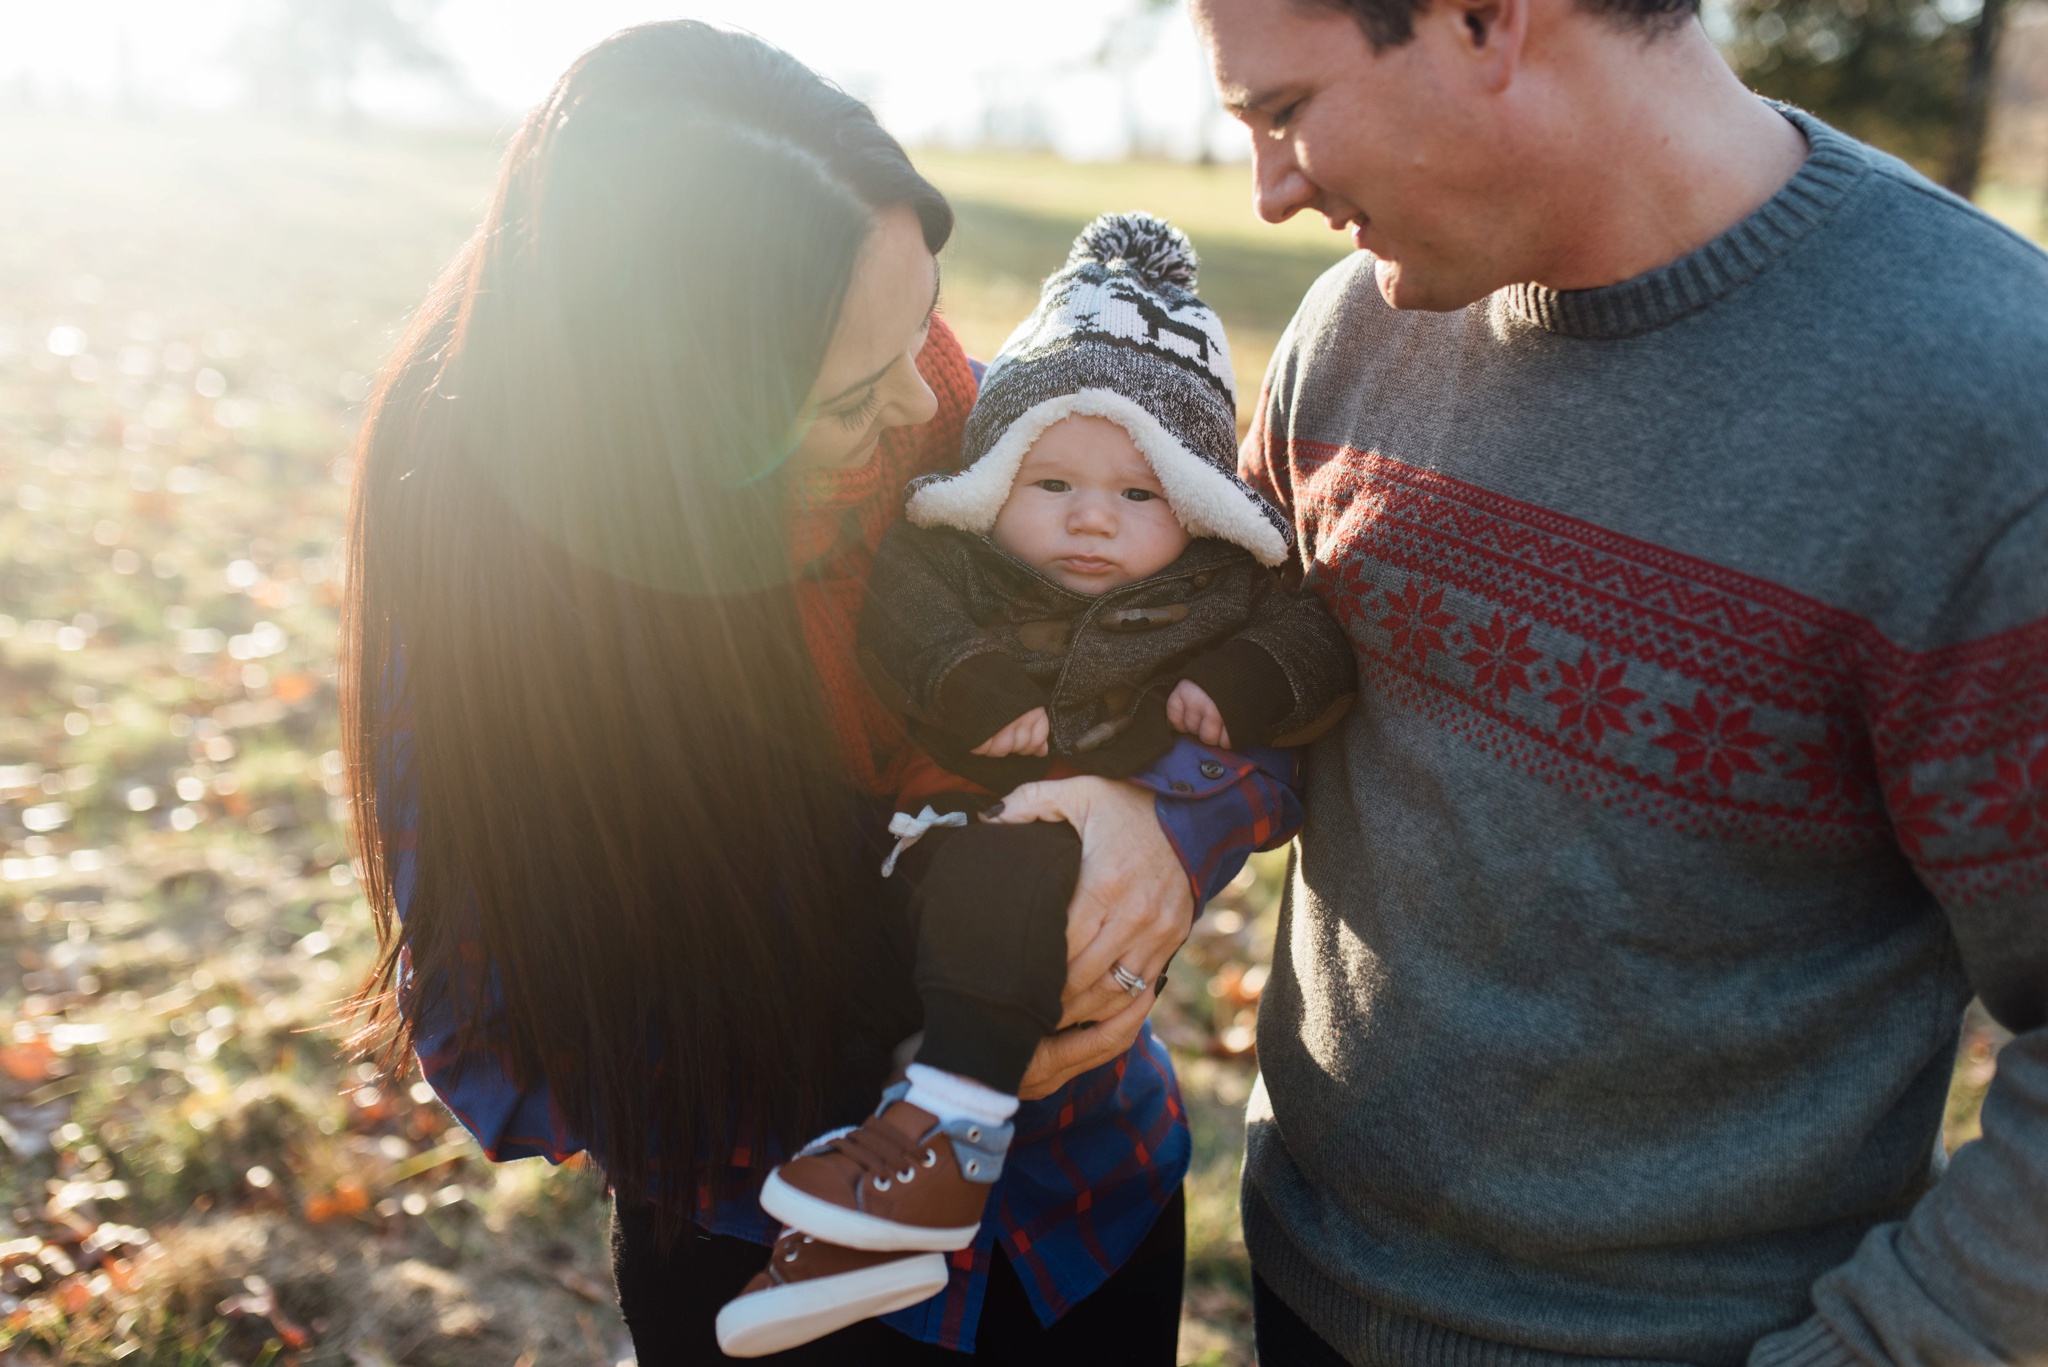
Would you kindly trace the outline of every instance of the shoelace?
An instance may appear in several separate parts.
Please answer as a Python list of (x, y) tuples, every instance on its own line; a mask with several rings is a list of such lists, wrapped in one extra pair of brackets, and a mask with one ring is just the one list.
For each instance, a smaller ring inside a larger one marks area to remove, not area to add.
[(896, 1182), (910, 1182), (919, 1168), (933, 1168), (937, 1161), (936, 1151), (929, 1143), (908, 1139), (871, 1122), (834, 1139), (826, 1145), (827, 1151), (840, 1153), (852, 1160), (873, 1184), (876, 1190), (886, 1192)]

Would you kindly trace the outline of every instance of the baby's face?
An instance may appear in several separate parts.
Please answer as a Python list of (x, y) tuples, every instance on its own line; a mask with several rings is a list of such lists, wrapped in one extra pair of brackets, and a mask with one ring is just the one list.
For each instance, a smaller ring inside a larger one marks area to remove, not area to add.
[(1009, 496), (995, 522), (991, 537), (999, 546), (1071, 591), (1094, 596), (1145, 578), (1173, 563), (1191, 539), (1178, 521), (1150, 467), (1124, 428), (1104, 418), (1071, 416), (1048, 428), (1025, 455)]

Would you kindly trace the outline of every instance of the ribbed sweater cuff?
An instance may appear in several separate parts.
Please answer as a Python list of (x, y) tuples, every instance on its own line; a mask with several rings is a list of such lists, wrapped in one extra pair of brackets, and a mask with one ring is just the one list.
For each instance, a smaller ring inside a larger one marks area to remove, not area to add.
[(970, 749), (985, 742), (1010, 723), (1037, 707), (1046, 705), (1046, 695), (1017, 661), (1002, 653), (991, 651), (972, 656), (955, 667), (940, 685), (937, 701), (940, 723)]
[(1188, 664), (1183, 676), (1207, 693), (1218, 709), (1233, 742), (1238, 747), (1267, 743), (1274, 728), (1295, 710), (1294, 690), (1288, 677), (1269, 652), (1251, 641), (1232, 639)]
[(1863, 1367), (1863, 1359), (1838, 1336), (1830, 1326), (1816, 1316), (1791, 1330), (1771, 1336), (1759, 1344), (1749, 1361), (1748, 1367)]

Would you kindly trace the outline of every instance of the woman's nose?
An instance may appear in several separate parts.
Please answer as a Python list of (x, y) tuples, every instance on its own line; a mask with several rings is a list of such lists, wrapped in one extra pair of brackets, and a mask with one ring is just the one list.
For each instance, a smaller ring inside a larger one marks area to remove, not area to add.
[(886, 427), (917, 426), (931, 420), (937, 412), (938, 402), (934, 393), (917, 368), (914, 356), (898, 365), (885, 382), (888, 386), (886, 397), (888, 410), (881, 425)]
[(1300, 167), (1290, 141), (1261, 137), (1255, 139), (1255, 210), (1260, 218), (1270, 223), (1281, 223), (1301, 211), (1312, 207), (1317, 197), (1317, 188)]

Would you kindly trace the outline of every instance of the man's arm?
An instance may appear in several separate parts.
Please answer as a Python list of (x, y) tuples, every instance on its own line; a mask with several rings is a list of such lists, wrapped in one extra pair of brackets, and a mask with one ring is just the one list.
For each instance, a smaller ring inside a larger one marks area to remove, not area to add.
[(1941, 898), (1968, 978), (1991, 1014), (2017, 1036), (2003, 1049), (1983, 1111), (1983, 1138), (1958, 1149), (1944, 1176), (1904, 1220), (1873, 1229), (1849, 1260), (1814, 1283), (1812, 1318), (1755, 1346), (1752, 1367), (1826, 1367), (1838, 1363), (1931, 1367), (2048, 1361), (2048, 602), (2048, 516), (2037, 506), (1999, 538), (1942, 613), (1947, 646), (1918, 653), (1873, 683), (1872, 735), (1894, 829), (1924, 882)]

